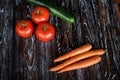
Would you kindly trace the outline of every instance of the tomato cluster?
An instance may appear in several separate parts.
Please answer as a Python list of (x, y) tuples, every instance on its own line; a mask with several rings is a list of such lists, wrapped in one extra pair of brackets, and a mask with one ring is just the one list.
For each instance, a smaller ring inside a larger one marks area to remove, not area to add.
[(48, 9), (44, 7), (39, 6), (34, 9), (33, 10), (31, 14), (31, 17), (32, 21), (28, 20), (22, 20), (17, 23), (16, 26), (15, 30), (18, 35), (23, 38), (27, 38), (31, 36), (34, 32), (34, 28), (33, 21), (36, 25), (37, 23), (37, 28), (35, 30), (35, 35), (38, 40), (45, 42), (47, 42), (53, 39), (55, 35), (55, 30), (54, 26), (48, 23), (48, 22), (50, 15)]

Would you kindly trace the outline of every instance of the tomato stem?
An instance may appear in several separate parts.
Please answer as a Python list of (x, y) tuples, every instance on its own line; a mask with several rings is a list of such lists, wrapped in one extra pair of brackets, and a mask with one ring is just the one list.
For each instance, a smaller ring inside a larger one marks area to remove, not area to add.
[(37, 15), (40, 15), (41, 13), (38, 9), (36, 12)]
[(43, 27), (42, 30), (45, 31), (48, 29), (45, 27)]
[(26, 25), (23, 23), (20, 25), (24, 28)]

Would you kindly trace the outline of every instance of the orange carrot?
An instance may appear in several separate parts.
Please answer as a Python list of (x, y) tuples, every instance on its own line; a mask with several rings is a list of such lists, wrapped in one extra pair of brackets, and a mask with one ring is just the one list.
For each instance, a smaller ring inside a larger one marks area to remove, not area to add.
[(82, 46), (73, 50), (72, 50), (65, 54), (55, 59), (54, 62), (58, 62), (69, 58), (79, 54), (87, 51), (91, 49), (92, 47), (92, 45), (88, 44), (86, 44)]
[(82, 61), (74, 63), (61, 69), (58, 73), (62, 73), (68, 71), (79, 69), (88, 67), (98, 63), (101, 61), (101, 57), (99, 56), (96, 56), (92, 57)]
[(79, 54), (75, 56), (74, 56), (60, 64), (56, 66), (51, 68), (50, 71), (56, 71), (61, 69), (71, 64), (81, 60), (84, 59), (89, 58), (93, 56), (100, 55), (102, 55), (106, 52), (102, 49), (97, 49), (99, 50), (94, 50), (85, 52), (81, 54)]

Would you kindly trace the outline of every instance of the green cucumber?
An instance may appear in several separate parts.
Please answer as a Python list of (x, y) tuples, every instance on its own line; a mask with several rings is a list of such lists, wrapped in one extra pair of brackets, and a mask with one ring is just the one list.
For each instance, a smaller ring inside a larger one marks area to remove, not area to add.
[(48, 1), (49, 0), (26, 0), (27, 2), (32, 3), (38, 5), (43, 6), (47, 8), (48, 8), (49, 11), (56, 16), (69, 23), (74, 23), (74, 17), (69, 13), (65, 10), (60, 8), (57, 6), (56, 6)]

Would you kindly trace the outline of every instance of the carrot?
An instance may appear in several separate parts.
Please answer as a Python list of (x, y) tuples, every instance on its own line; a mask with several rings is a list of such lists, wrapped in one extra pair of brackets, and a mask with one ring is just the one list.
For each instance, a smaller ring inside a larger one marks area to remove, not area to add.
[(61, 69), (58, 73), (62, 73), (68, 71), (79, 69), (88, 67), (98, 63), (101, 61), (101, 57), (99, 56), (96, 56), (89, 58), (85, 60), (78, 62), (75, 63), (65, 67)]
[(51, 68), (50, 71), (56, 71), (61, 69), (64, 68), (64, 67), (76, 62), (81, 60), (84, 59), (94, 56), (98, 55), (102, 55), (106, 52), (102, 49), (97, 49), (99, 50), (94, 50), (85, 52), (81, 54), (79, 54), (75, 56), (74, 56), (60, 64), (56, 66)]
[(91, 49), (92, 47), (92, 45), (88, 44), (86, 44), (82, 46), (73, 50), (72, 50), (69, 52), (55, 59), (54, 62), (58, 62), (66, 59), (74, 56), (87, 51)]

